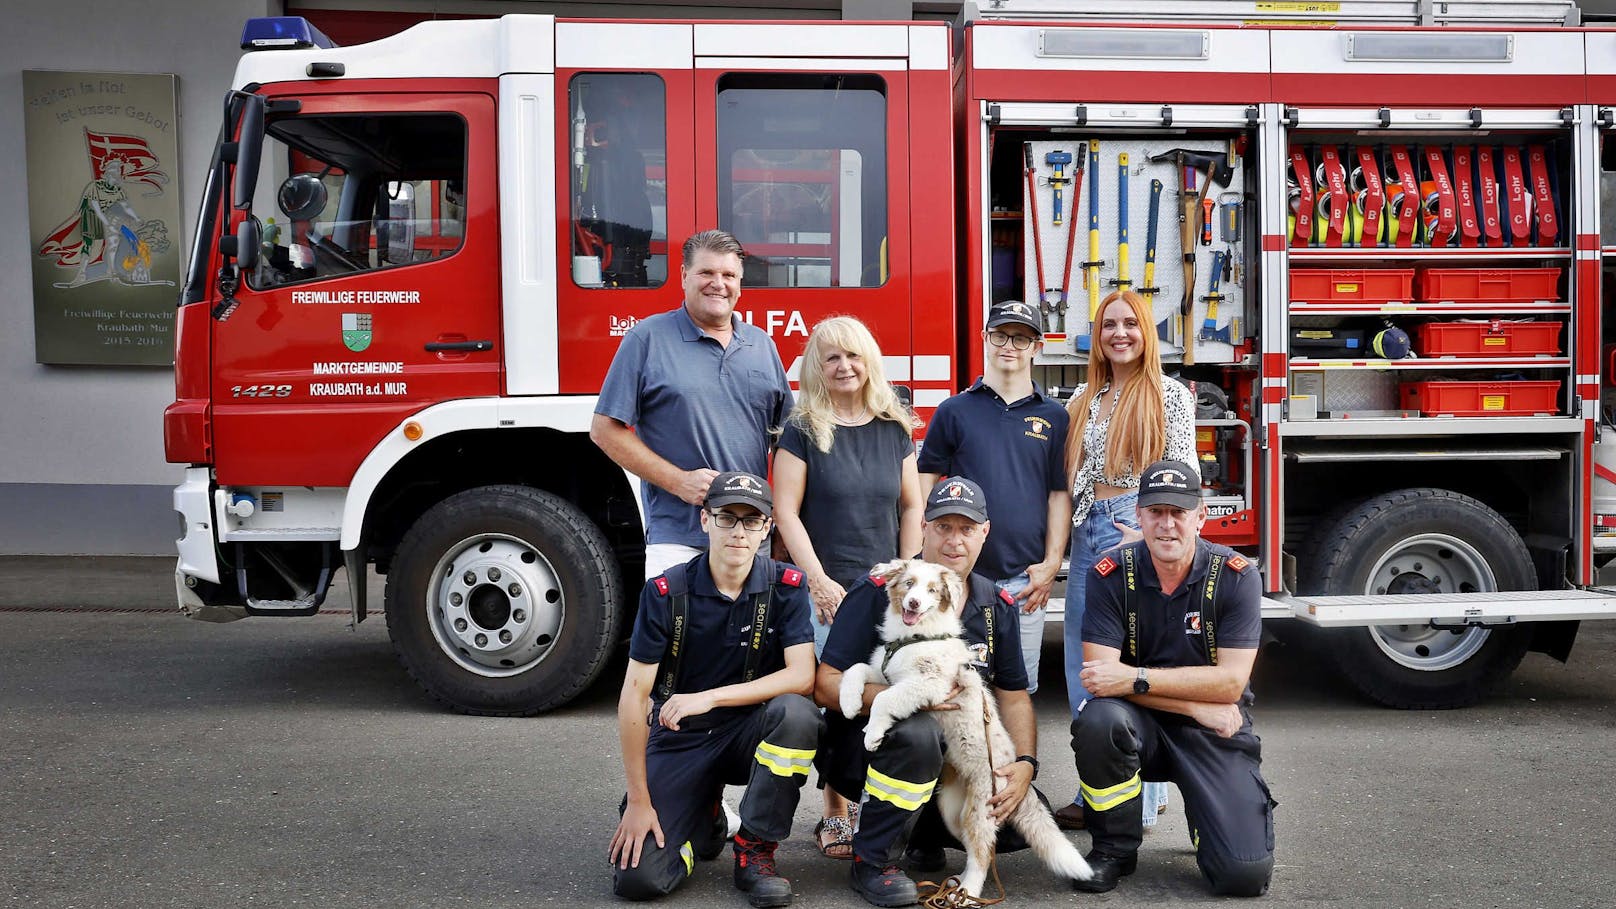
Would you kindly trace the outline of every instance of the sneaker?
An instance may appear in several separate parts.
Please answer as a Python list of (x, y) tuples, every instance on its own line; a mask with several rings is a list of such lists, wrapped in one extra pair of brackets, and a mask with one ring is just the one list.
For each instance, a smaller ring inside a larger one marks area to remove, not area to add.
[(793, 896), (789, 880), (780, 875), (776, 865), (775, 854), (778, 843), (747, 838), (744, 833), (735, 835), (733, 842), (735, 860), (734, 881), (736, 888), (748, 894), (750, 905), (759, 909), (790, 906)]
[(899, 907), (913, 905), (918, 902), (918, 892), (915, 883), (900, 871), (896, 865), (877, 866), (866, 862), (855, 855), (851, 870), (851, 886), (869, 903), (878, 907)]

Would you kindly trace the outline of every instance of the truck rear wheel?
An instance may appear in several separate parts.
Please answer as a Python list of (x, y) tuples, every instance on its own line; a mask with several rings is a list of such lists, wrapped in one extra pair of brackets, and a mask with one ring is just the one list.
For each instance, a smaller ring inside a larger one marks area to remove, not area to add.
[[(1419, 488), (1394, 491), (1368, 500), (1324, 522), (1312, 540), (1300, 591), (1304, 594), (1381, 596), (1526, 590), (1536, 588), (1530, 555), (1522, 539), (1502, 516), (1478, 500), (1446, 489)], [(1364, 695), (1386, 706), (1416, 709), (1454, 708), (1473, 704), (1516, 669), (1530, 642), (1530, 629), (1521, 626), (1453, 627), (1408, 624), (1331, 629), (1320, 638), (1344, 676)]]
[(550, 493), (521, 486), (492, 486), (463, 491), (428, 509), (405, 535), (395, 554), (386, 589), (386, 621), (395, 651), (407, 670), (433, 698), (460, 712), (487, 715), (531, 715), (563, 705), (589, 687), (606, 664), (615, 638), (621, 606), (621, 582), (611, 548), (598, 528), (578, 508)]

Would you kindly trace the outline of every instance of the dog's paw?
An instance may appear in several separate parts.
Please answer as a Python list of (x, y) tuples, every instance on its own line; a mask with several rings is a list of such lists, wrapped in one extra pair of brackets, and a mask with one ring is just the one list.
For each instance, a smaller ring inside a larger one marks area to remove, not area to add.
[(859, 716), (863, 708), (861, 693), (844, 688), (841, 693), (840, 708), (845, 718), (853, 720)]
[(844, 674), (840, 691), (840, 709), (847, 719), (856, 719), (863, 710), (863, 693), (867, 675), (867, 664), (857, 664), (848, 669)]
[(874, 752), (879, 749), (884, 740), (887, 729), (879, 727), (872, 723), (866, 730), (864, 740), (865, 748), (867, 752)]

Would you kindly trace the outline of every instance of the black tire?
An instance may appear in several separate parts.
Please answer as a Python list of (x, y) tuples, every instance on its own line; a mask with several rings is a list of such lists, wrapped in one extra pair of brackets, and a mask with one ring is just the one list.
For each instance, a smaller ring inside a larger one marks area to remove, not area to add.
[(617, 635), (622, 611), (622, 584), (612, 550), (602, 533), (578, 508), (551, 493), (520, 486), (490, 486), (460, 492), (427, 510), (406, 534), (395, 553), (386, 588), (386, 620), (392, 644), (402, 664), (430, 696), (458, 712), (495, 716), (528, 716), (559, 707), (585, 691), (606, 665)]
[[(1299, 585), (1302, 595), (1373, 595), (1528, 590), (1536, 587), (1530, 554), (1520, 536), (1501, 515), (1476, 499), (1451, 491), (1433, 488), (1411, 488), (1386, 493), (1320, 520), (1303, 557)], [(1530, 642), (1529, 626), (1466, 627), (1456, 634), (1450, 629), (1408, 625), (1327, 629), (1320, 640), (1343, 675), (1363, 695), (1383, 705), (1408, 709), (1441, 709), (1468, 706), (1486, 695), (1518, 666)]]

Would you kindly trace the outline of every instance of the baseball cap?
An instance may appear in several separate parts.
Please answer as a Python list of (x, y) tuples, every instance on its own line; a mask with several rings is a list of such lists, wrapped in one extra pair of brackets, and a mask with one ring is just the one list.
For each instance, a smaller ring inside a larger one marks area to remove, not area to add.
[(1042, 316), (1037, 308), (1021, 301), (1007, 300), (993, 305), (990, 311), (988, 320), (985, 327), (990, 329), (1009, 324), (1015, 324), (1029, 328), (1040, 337), (1043, 333)]
[(711, 509), (731, 504), (743, 504), (752, 506), (766, 516), (772, 516), (772, 494), (768, 485), (762, 478), (749, 473), (736, 471), (724, 473), (715, 478), (709, 488), (705, 505)]
[(928, 522), (948, 514), (958, 514), (978, 523), (986, 522), (988, 518), (984, 494), (980, 486), (971, 480), (960, 477), (951, 477), (943, 480), (934, 486), (928, 497), (924, 517)]
[(1201, 502), (1198, 472), (1183, 461), (1163, 460), (1151, 464), (1141, 476), (1138, 504), (1140, 508), (1156, 505), (1165, 505), (1188, 509), (1195, 509)]

